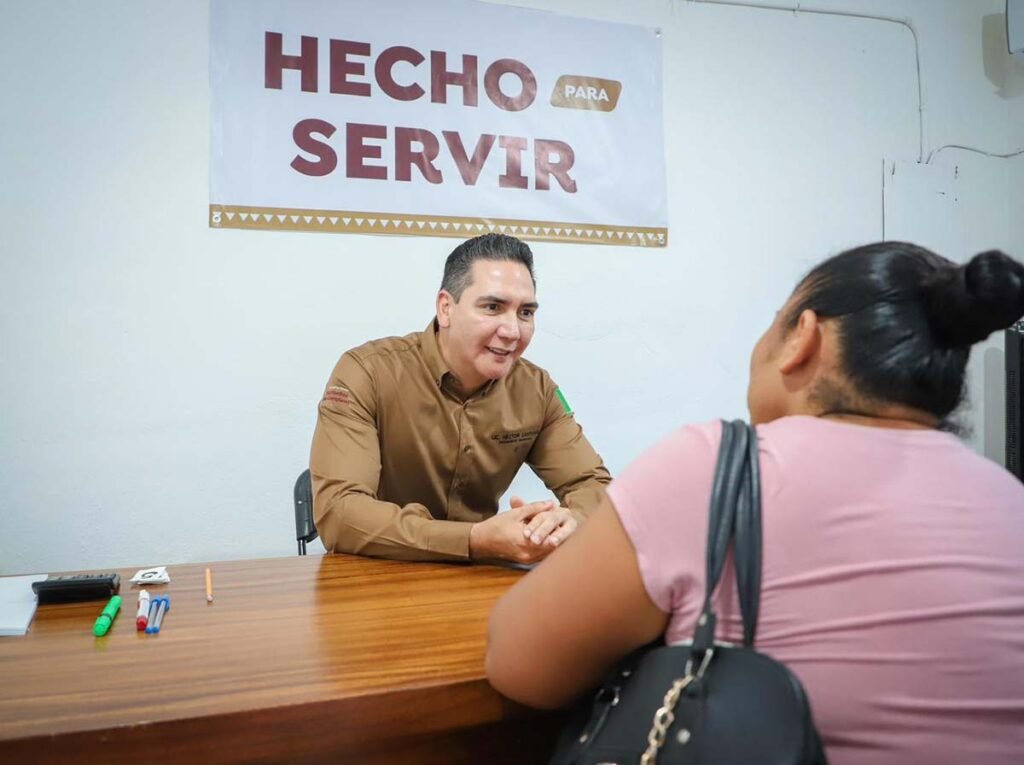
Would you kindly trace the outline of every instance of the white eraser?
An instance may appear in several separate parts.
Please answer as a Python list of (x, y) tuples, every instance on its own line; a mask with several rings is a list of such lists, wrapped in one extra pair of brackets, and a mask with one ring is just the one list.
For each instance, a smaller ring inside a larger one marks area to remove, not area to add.
[(130, 580), (131, 583), (144, 584), (170, 583), (170, 578), (167, 572), (166, 566), (161, 566), (152, 568), (139, 570), (134, 574)]

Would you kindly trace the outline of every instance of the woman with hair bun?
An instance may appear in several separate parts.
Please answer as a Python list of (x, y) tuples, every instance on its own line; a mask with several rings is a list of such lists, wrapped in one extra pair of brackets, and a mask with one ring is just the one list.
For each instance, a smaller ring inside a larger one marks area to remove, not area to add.
[[(763, 559), (760, 617), (755, 648), (785, 663), (805, 687), (831, 765), (1024, 763), (1024, 486), (999, 465), (973, 452), (948, 431), (962, 397), (970, 346), (1024, 316), (1024, 265), (998, 251), (983, 252), (961, 266), (913, 244), (885, 242), (849, 250), (820, 263), (798, 285), (752, 352), (748, 404), (758, 434), (762, 493)], [(565, 705), (593, 686), (620, 657), (662, 635), (669, 644), (691, 637), (702, 605), (708, 505), (721, 432), (720, 422), (682, 427), (648, 450), (612, 483), (603, 506), (578, 533), (501, 598), (491, 617), (487, 672), (497, 690), (539, 708)], [(743, 637), (734, 581), (728, 566), (716, 599), (720, 637), (739, 643)]]

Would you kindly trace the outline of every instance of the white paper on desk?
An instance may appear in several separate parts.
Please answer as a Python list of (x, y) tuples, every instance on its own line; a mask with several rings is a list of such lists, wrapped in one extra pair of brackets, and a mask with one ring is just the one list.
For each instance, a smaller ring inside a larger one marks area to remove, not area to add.
[(31, 586), (34, 582), (46, 580), (47, 574), (4, 577), (0, 577), (0, 636), (9, 636), (24, 635), (27, 631), (35, 612), (37, 605), (37, 597)]

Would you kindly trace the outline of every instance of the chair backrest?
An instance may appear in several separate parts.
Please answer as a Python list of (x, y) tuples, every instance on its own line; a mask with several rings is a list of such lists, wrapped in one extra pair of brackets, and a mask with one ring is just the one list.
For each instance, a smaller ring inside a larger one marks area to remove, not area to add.
[(318, 535), (313, 516), (312, 491), (310, 470), (306, 469), (299, 475), (294, 488), (294, 503), (296, 534), (299, 555), (306, 555), (306, 543), (315, 540)]

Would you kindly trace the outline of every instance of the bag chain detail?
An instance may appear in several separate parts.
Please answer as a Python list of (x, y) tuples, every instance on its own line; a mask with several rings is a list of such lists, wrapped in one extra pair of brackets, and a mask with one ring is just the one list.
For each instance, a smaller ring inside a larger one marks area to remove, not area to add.
[(656, 712), (654, 716), (651, 729), (648, 734), (648, 747), (641, 756), (640, 765), (656, 765), (657, 751), (663, 746), (668, 730), (675, 721), (674, 710), (684, 690), (695, 680), (701, 678), (710, 663), (714, 650), (710, 648), (705, 654), (696, 675), (692, 671), (692, 659), (687, 661), (684, 676), (675, 680), (664, 697), (663, 704)]

